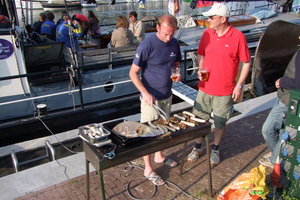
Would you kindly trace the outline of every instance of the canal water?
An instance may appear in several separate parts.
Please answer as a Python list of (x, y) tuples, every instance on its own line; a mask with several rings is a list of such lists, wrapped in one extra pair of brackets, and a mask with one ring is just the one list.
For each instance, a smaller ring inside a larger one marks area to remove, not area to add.
[[(71, 16), (77, 13), (80, 13), (86, 15), (87, 10), (92, 10), (99, 19), (101, 25), (114, 24), (117, 17), (121, 15), (128, 17), (130, 11), (136, 11), (138, 14), (138, 19), (147, 16), (160, 16), (167, 13), (167, 7), (168, 1), (147, 1), (144, 8), (140, 8), (140, 4), (136, 1), (127, 2), (119, 3), (112, 5), (110, 3), (106, 3), (100, 4), (95, 7), (75, 9), (69, 9), (69, 15)], [(17, 6), (17, 10), (19, 18), (20, 23), (23, 24), (22, 19), (22, 13), (25, 17), (25, 24), (32, 24), (33, 22), (38, 20), (38, 14), (45, 11), (43, 8), (39, 9), (34, 8), (31, 11), (29, 3), (26, 10), (26, 3), (23, 9)], [(55, 16), (55, 21), (57, 21), (61, 16), (62, 9), (56, 11), (52, 11)]]
[[(138, 18), (142, 18), (148, 16), (152, 16), (156, 17), (161, 16), (168, 13), (168, 0), (152, 0), (146, 1), (144, 8), (141, 8), (138, 0), (127, 0), (129, 1), (116, 0), (117, 3), (112, 6), (110, 2), (98, 4), (97, 7), (84, 8), (76, 9), (69, 9), (69, 15), (71, 16), (77, 13), (86, 14), (88, 10), (92, 10), (98, 18), (101, 26), (110, 24), (114, 24), (118, 16), (128, 16), (131, 11), (136, 11), (138, 14)], [(15, 0), (20, 24), (22, 26), (25, 24), (32, 24), (38, 20), (39, 13), (47, 11), (41, 7), (38, 2), (28, 3), (29, 1), (23, 2), (22, 10), (19, 2), (22, 0)], [(262, 5), (270, 4), (266, 1), (259, 1), (255, 2), (232, 2), (226, 3), (231, 11), (231, 14), (247, 14), (249, 10), (251, 10)], [(209, 7), (201, 8), (189, 9), (189, 3), (184, 1), (183, 0), (180, 6), (180, 11), (178, 16), (187, 14), (192, 16), (199, 15), (203, 12), (209, 9)], [(55, 14), (55, 22), (61, 17), (62, 10), (51, 11)]]

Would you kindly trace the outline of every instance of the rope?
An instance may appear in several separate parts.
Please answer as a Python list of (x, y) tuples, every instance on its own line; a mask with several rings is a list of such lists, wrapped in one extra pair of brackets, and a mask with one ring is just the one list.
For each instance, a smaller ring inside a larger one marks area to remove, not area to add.
[(40, 117), (36, 117), (36, 120), (37, 118), (40, 122), (41, 120), (41, 122), (45, 127), (56, 139), (61, 146), (71, 153), (76, 154), (76, 153), (80, 153), (81, 152), (76, 152), (71, 150), (64, 145), (57, 137), (49, 128), (45, 123)]

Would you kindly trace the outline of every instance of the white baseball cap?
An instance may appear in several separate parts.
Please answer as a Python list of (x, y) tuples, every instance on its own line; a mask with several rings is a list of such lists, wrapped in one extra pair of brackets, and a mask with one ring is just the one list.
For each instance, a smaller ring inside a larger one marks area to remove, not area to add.
[(216, 15), (218, 16), (229, 17), (230, 13), (229, 10), (225, 4), (221, 3), (215, 3), (211, 8), (211, 9), (206, 12), (203, 12), (202, 15), (205, 16), (209, 17), (212, 16)]

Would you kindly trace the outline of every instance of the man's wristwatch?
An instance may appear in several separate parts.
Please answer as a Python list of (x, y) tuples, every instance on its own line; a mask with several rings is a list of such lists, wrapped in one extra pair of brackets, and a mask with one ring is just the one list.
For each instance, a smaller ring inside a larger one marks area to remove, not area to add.
[(237, 88), (242, 89), (243, 87), (243, 85), (236, 85)]

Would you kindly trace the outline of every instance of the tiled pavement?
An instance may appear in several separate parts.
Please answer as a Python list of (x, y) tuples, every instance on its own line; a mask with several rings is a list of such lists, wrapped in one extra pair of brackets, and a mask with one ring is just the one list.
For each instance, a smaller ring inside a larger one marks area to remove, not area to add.
[[(215, 194), (217, 194), (236, 177), (240, 174), (249, 170), (254, 167), (258, 166), (258, 158), (265, 153), (267, 153), (267, 149), (261, 134), (261, 127), (269, 111), (267, 110), (242, 119), (229, 124), (226, 130), (224, 139), (220, 148), (222, 162), (217, 166), (213, 167), (212, 171), (213, 189)], [(122, 200), (131, 199), (127, 192), (126, 187), (129, 182), (132, 185), (139, 185), (129, 190), (138, 198), (144, 198), (150, 195), (153, 190), (153, 186), (143, 178), (143, 171), (137, 167), (127, 171), (128, 164), (123, 164), (116, 167), (105, 170), (104, 175), (105, 186), (107, 198), (113, 200)], [(172, 169), (160, 164), (154, 164), (157, 173), (167, 180), (175, 184), (188, 193), (200, 199), (209, 199), (207, 195), (208, 181), (206, 167), (206, 158), (204, 155), (200, 160), (194, 163), (184, 162), (183, 175), (179, 175), (180, 167)], [(71, 200), (79, 200), (86, 199), (85, 188), (85, 176), (83, 175), (27, 195), (17, 198), (19, 200)], [(192, 199), (184, 194), (172, 185), (168, 184), (157, 188), (157, 191), (152, 199), (155, 200), (165, 200), (174, 199), (179, 200)], [(92, 200), (101, 199), (100, 194), (98, 178), (95, 172), (92, 172), (90, 177), (91, 197)], [(183, 149), (183, 145), (179, 145), (166, 150), (165, 153), (171, 157), (178, 160), (184, 160)], [(132, 162), (136, 165), (142, 166), (142, 159), (138, 159)], [(193, 143), (189, 143), (188, 148), (191, 149)]]

